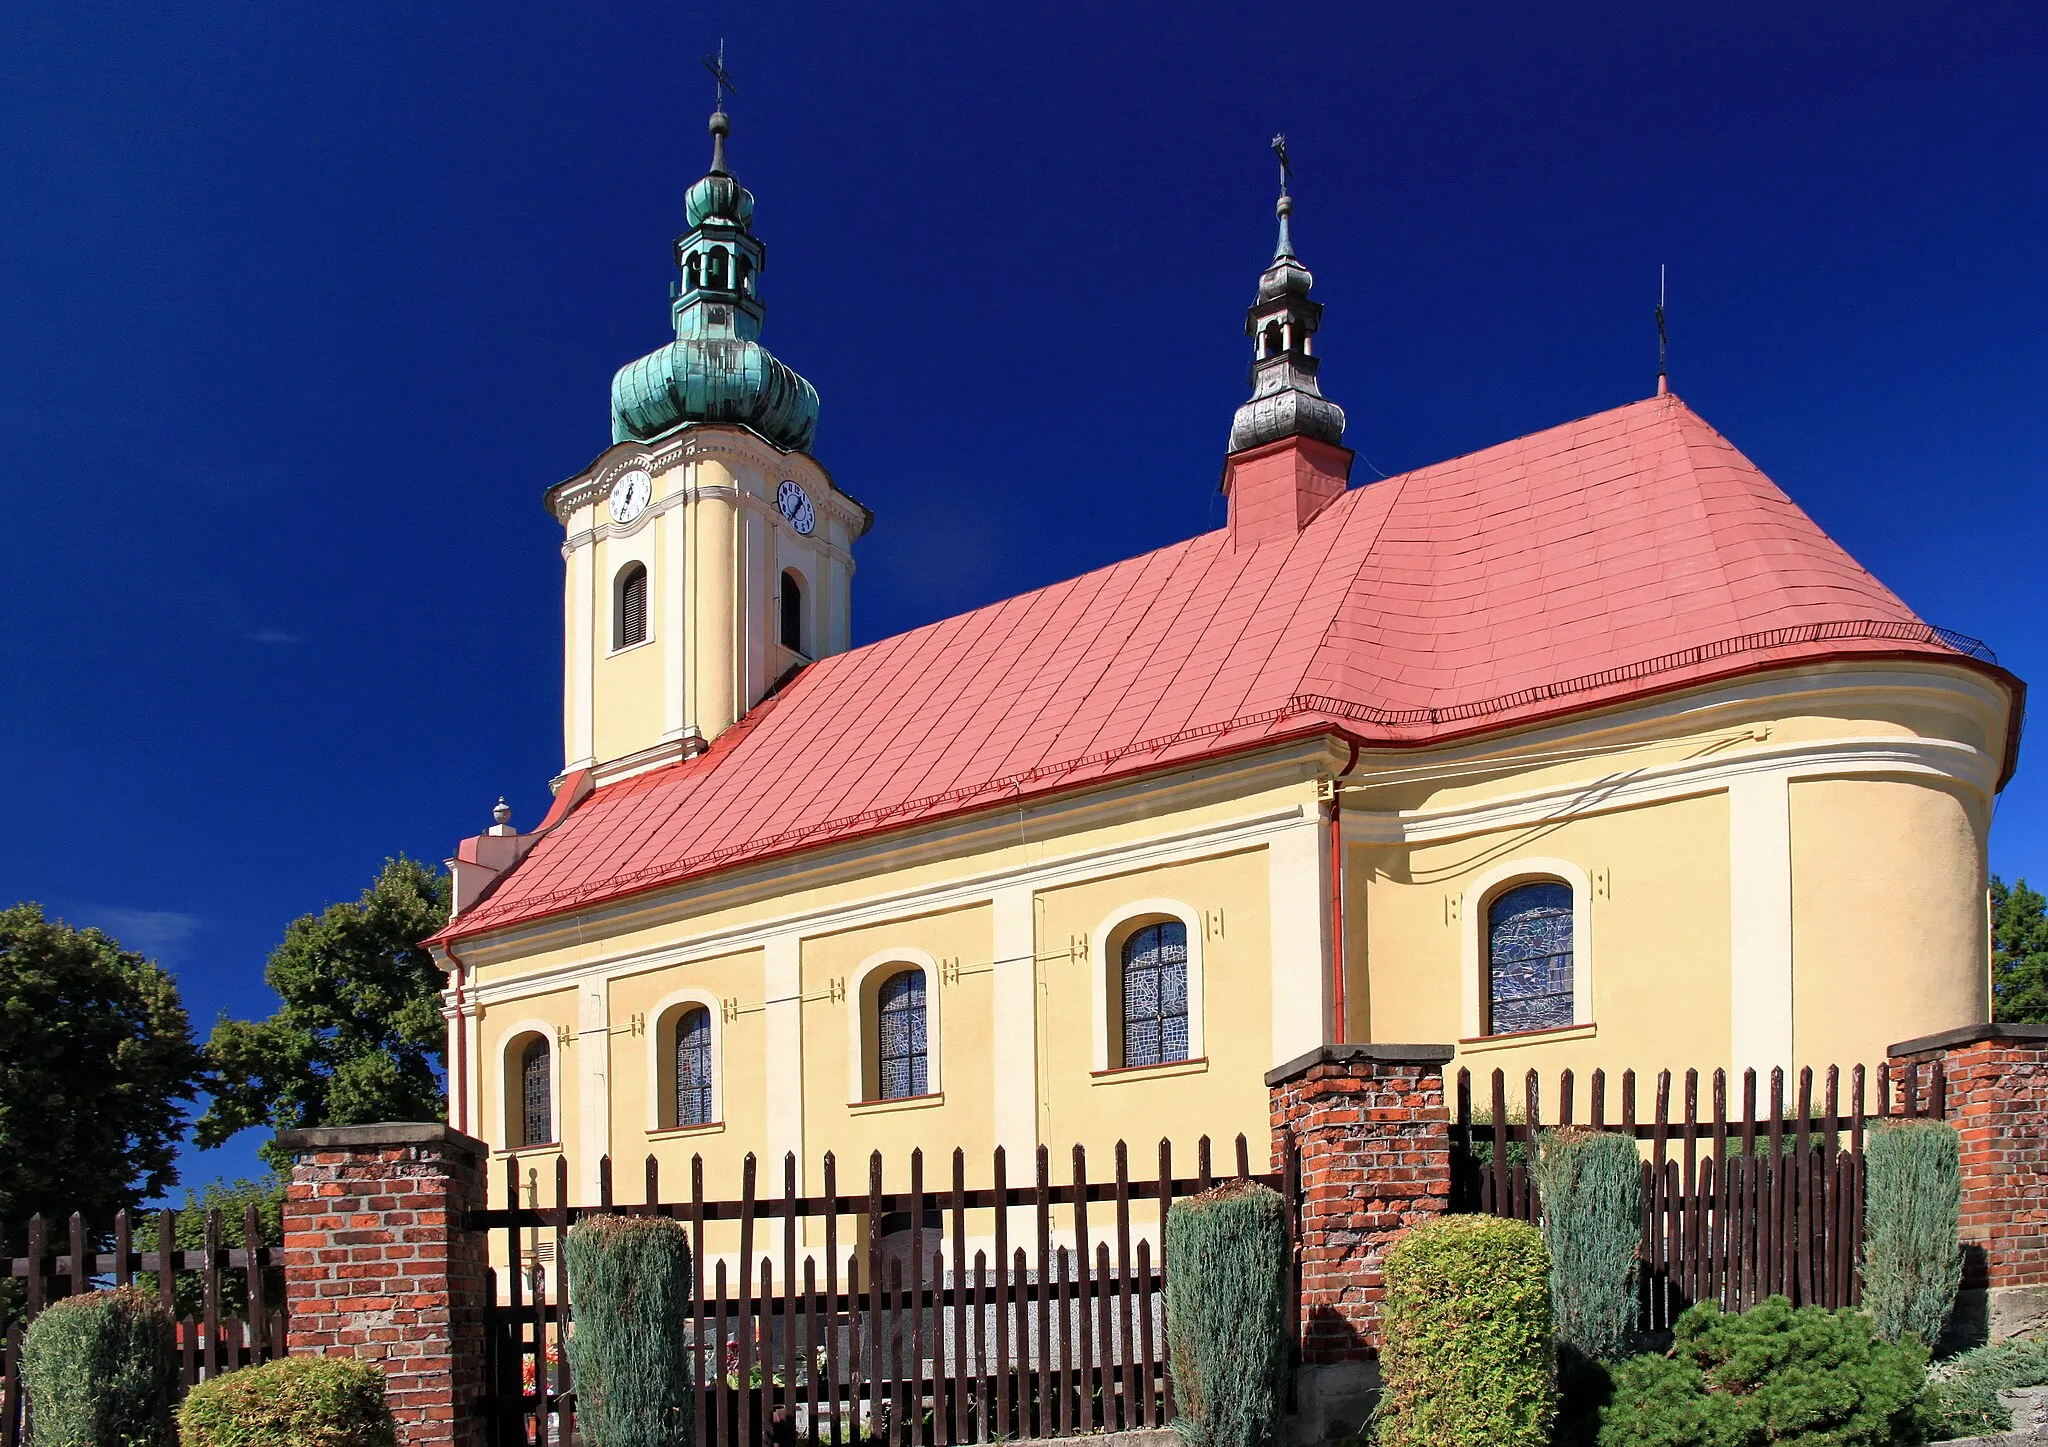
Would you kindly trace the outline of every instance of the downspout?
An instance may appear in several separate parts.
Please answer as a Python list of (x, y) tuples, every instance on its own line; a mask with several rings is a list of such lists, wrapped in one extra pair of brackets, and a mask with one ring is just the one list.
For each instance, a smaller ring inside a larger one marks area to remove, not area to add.
[(1332, 1016), (1330, 1035), (1332, 1043), (1345, 1044), (1348, 1028), (1346, 985), (1346, 950), (1344, 892), (1344, 857), (1341, 816), (1341, 783), (1355, 770), (1360, 751), (1359, 742), (1352, 740), (1348, 763), (1332, 783), (1329, 815), (1330, 837), (1330, 910), (1332, 977)]

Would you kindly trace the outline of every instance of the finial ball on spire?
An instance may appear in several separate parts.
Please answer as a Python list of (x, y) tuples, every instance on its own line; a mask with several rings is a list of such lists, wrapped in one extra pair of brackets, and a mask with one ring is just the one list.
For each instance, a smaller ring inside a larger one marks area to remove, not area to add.
[(506, 799), (502, 795), (491, 813), (495, 824), (502, 827), (508, 824), (513, 812)]

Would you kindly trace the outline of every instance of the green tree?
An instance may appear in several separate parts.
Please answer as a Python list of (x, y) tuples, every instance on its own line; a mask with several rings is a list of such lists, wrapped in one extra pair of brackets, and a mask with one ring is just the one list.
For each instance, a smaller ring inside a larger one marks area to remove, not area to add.
[[(201, 1146), (217, 1146), (242, 1129), (261, 1125), (281, 1129), (394, 1120), (439, 1120), (446, 1114), (440, 1070), (446, 1035), (439, 1002), (444, 978), (421, 942), (445, 924), (450, 909), (447, 881), (420, 863), (402, 856), (388, 860), (361, 899), (294, 920), (269, 958), (265, 978), (284, 1004), (264, 1021), (219, 1020), (207, 1045), (212, 1101), (196, 1128)], [(281, 1166), (273, 1147), (264, 1147), (265, 1158)]]
[(45, 917), (40, 905), (24, 903), (0, 911), (0, 1241), (17, 1238), (31, 1213), (60, 1219), (77, 1210), (94, 1229), (107, 1230), (116, 1211), (160, 1195), (177, 1181), (174, 1159), (203, 1068), (175, 982), (162, 968), (95, 929), (79, 930)]
[[(196, 1192), (188, 1189), (174, 1219), (172, 1249), (197, 1252), (205, 1247), (207, 1213), (217, 1209), (221, 1214), (221, 1243), (231, 1248), (241, 1248), (246, 1242), (246, 1206), (258, 1207), (258, 1245), (282, 1246), (282, 1209), (288, 1182), (281, 1173), (256, 1180), (212, 1181)], [(197, 1319), (203, 1311), (203, 1285), (199, 1273), (182, 1271), (176, 1273), (176, 1317)], [(221, 1312), (246, 1318), (248, 1298), (246, 1271), (236, 1268), (220, 1273)], [(134, 1235), (137, 1251), (156, 1251), (161, 1215), (152, 1209), (138, 1217)], [(274, 1313), (284, 1300), (284, 1278), (281, 1268), (272, 1267), (263, 1274), (266, 1309)]]
[(1992, 877), (1994, 1018), (2001, 1023), (2048, 1022), (2048, 902), (2042, 894), (2029, 888), (2023, 877), (2010, 887), (1996, 875)]

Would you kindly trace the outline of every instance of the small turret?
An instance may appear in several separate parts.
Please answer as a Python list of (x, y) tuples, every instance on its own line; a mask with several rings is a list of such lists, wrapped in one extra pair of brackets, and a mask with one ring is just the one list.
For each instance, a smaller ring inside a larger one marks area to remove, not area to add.
[(1281, 189), (1277, 204), (1278, 240), (1272, 262), (1260, 277), (1256, 299), (1247, 312), (1246, 333), (1254, 342), (1250, 378), (1254, 395), (1234, 413), (1222, 488), (1229, 499), (1229, 525), (1234, 546), (1251, 546), (1278, 537), (1291, 537), (1346, 488), (1353, 453), (1341, 446), (1346, 419), (1341, 407), (1321, 395), (1317, 379), (1320, 362), (1311, 341), (1319, 326), (1323, 308), (1308, 297), (1314, 278), (1295, 253), (1291, 237), (1291, 170), (1282, 136), (1272, 142), (1281, 166)]

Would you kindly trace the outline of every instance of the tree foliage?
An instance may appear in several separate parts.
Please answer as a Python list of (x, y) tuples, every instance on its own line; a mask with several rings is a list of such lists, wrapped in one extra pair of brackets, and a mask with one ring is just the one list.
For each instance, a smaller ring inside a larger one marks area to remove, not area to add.
[(27, 1217), (37, 1212), (58, 1219), (80, 1211), (94, 1228), (107, 1229), (115, 1212), (159, 1195), (176, 1182), (174, 1158), (202, 1067), (175, 981), (162, 968), (95, 929), (77, 930), (46, 917), (35, 903), (0, 910), (0, 1241), (19, 1234)]
[(599, 1215), (582, 1219), (570, 1228), (564, 1249), (575, 1326), (566, 1347), (577, 1390), (581, 1432), (591, 1447), (691, 1447), (695, 1434), (689, 1349), (692, 1261), (686, 1229), (672, 1218)]
[(1542, 1233), (1552, 1261), (1550, 1278), (1555, 1327), (1559, 1343), (1597, 1361), (1621, 1356), (1635, 1327), (1637, 1254), (1641, 1238), (1641, 1163), (1633, 1136), (1570, 1128), (1542, 1131), (1535, 1175), (1542, 1204)]
[(1876, 1337), (1867, 1318), (1854, 1311), (1792, 1306), (1784, 1296), (1774, 1296), (1740, 1315), (1725, 1314), (1712, 1301), (1693, 1306), (1674, 1323), (1674, 1344), (1668, 1354), (1643, 1354), (1623, 1363), (1614, 1373), (1614, 1398), (1602, 1418), (1599, 1447), (1890, 1447), (1925, 1441), (1923, 1396), (1927, 1350), (1916, 1338), (1893, 1344)]
[(264, 978), (284, 1002), (276, 1013), (262, 1021), (219, 1020), (207, 1047), (213, 1098), (196, 1131), (201, 1146), (219, 1145), (240, 1129), (265, 1125), (278, 1129), (397, 1120), (439, 1120), (445, 1113), (440, 1069), (445, 1040), (440, 1001), (444, 978), (421, 942), (445, 924), (450, 910), (447, 881), (417, 861), (402, 856), (389, 860), (360, 899), (293, 920), (269, 960)]
[(173, 1416), (180, 1365), (171, 1323), (144, 1287), (131, 1286), (117, 1290), (85, 1293), (52, 1304), (29, 1325), (23, 1346), (22, 1379), (29, 1401), (36, 1447), (177, 1447)]
[[(246, 1239), (246, 1207), (255, 1205), (258, 1213), (258, 1245), (282, 1246), (282, 1208), (288, 1182), (281, 1174), (264, 1179), (210, 1182), (196, 1192), (188, 1190), (174, 1219), (172, 1249), (193, 1252), (205, 1248), (207, 1213), (217, 1209), (221, 1214), (221, 1243), (231, 1248), (242, 1248)], [(220, 1312), (246, 1318), (248, 1307), (247, 1275), (235, 1268), (220, 1273)], [(175, 1316), (197, 1318), (203, 1311), (203, 1286), (199, 1272), (177, 1272)], [(134, 1227), (135, 1249), (142, 1252), (156, 1251), (161, 1218), (157, 1211), (148, 1211), (139, 1216)], [(284, 1302), (284, 1277), (281, 1267), (271, 1267), (264, 1272), (264, 1297), (267, 1311), (278, 1311)]]
[(1549, 1253), (1538, 1230), (1529, 1223), (1487, 1215), (1455, 1215), (1435, 1218), (1405, 1232), (1384, 1256), (1384, 1334), (1380, 1362), (1385, 1385), (1371, 1437), (1376, 1447), (1547, 1447), (1556, 1412)]
[(1960, 1289), (1964, 1261), (1959, 1235), (1961, 1194), (1959, 1134), (1953, 1125), (1933, 1119), (1904, 1119), (1882, 1123), (1866, 1140), (1866, 1237), (1863, 1249), (1863, 1304), (1880, 1335), (1894, 1342), (1910, 1332), (1931, 1348), (1939, 1342)]
[(1173, 1267), (1167, 1276), (1164, 1323), (1177, 1400), (1176, 1432), (1187, 1447), (1256, 1447), (1270, 1438), (1277, 1419), (1277, 1394), (1286, 1355), (1284, 1324), (1288, 1244), (1284, 1201), (1269, 1188), (1245, 1181), (1229, 1181), (1171, 1204), (1165, 1227), (1165, 1252)]
[(1994, 1019), (2008, 1023), (2048, 1023), (2048, 898), (2028, 887), (2024, 877), (2010, 886), (1994, 875), (1992, 881)]
[(397, 1447), (397, 1428), (386, 1399), (385, 1378), (376, 1361), (337, 1356), (292, 1356), (218, 1375), (192, 1388), (179, 1412), (178, 1423), (183, 1447)]

